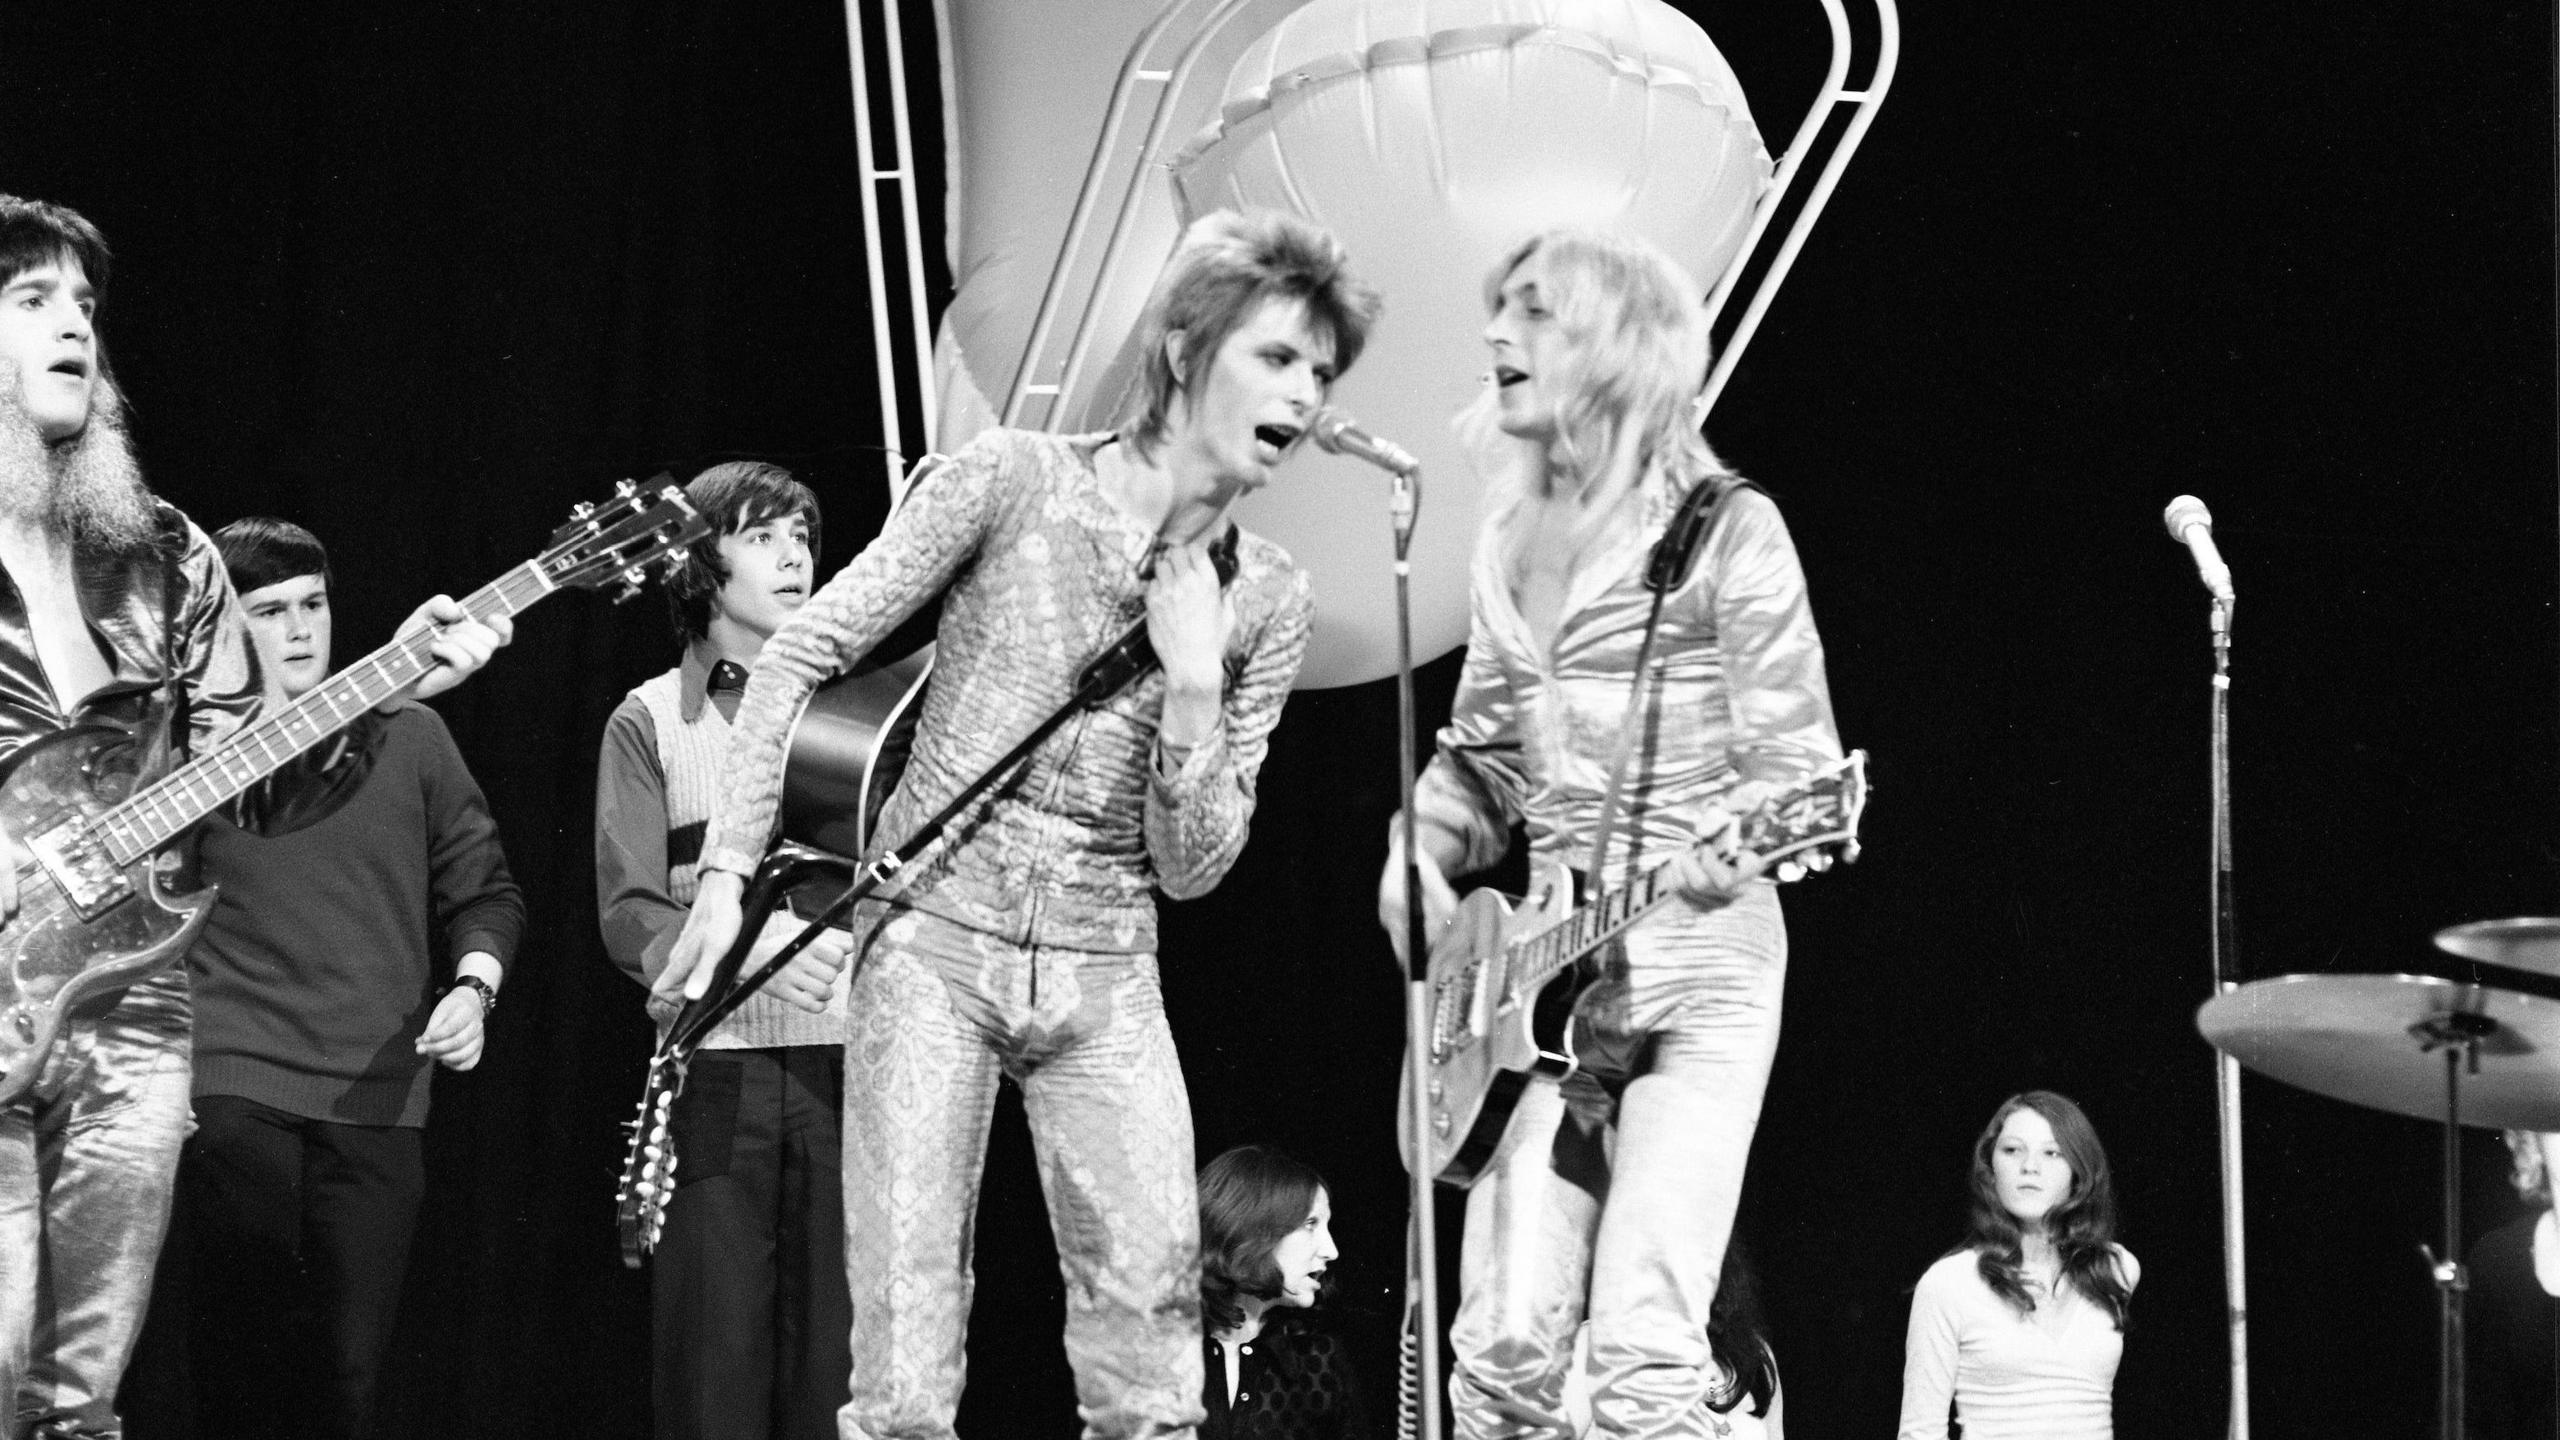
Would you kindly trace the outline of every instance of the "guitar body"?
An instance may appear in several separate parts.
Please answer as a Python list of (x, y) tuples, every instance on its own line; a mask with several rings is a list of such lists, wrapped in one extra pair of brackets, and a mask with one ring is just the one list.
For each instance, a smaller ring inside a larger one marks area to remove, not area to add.
[[(42, 866), (21, 868), (21, 911), (0, 932), (0, 1104), (13, 1100), (32, 1087), (66, 1019), (87, 1004), (103, 1009), (130, 986), (179, 960), (210, 914), (214, 888), (173, 896), (162, 889), (150, 856), (119, 869), (85, 847), (62, 857), (80, 893), (76, 896)], [(41, 852), (48, 838), (80, 828), (132, 792), (139, 746), (120, 729), (85, 725), (33, 740), (0, 765), (0, 819), (13, 835)]]
[(1471, 1187), (1489, 1163), (1528, 1080), (1540, 1074), (1561, 1078), (1575, 1069), (1570, 1037), (1572, 1008), (1589, 981), (1582, 970), (1572, 967), (1527, 994), (1516, 994), (1508, 959), (1513, 942), (1553, 925), (1570, 910), (1571, 878), (1560, 866), (1543, 873), (1536, 898), (1515, 909), (1509, 897), (1487, 889), (1466, 895), (1429, 955), (1427, 1017), (1431, 1037), (1430, 1132), (1417, 1151), (1407, 1108), (1399, 1105), (1399, 1130), (1408, 1166), (1422, 1162), (1442, 1183)]
[(847, 674), (815, 690), (787, 737), (781, 816), (782, 837), (840, 856), (865, 854), (882, 811), (904, 773), (930, 677), (934, 648), (930, 644), (901, 659)]
[[(1539, 902), (1516, 910), (1501, 896), (1481, 890), (1462, 899), (1426, 966), (1429, 1134), (1412, 1136), (1408, 1102), (1397, 1106), (1406, 1162), (1453, 1186), (1469, 1187), (1485, 1172), (1528, 1082), (1541, 1075), (1562, 1079), (1576, 1071), (1572, 1011), (1597, 973), (1586, 961), (1651, 910), (1677, 897), (1667, 862), (1581, 907), (1571, 907), (1572, 875), (1552, 862), (1539, 868)], [(1699, 843), (1730, 861), (1746, 850), (1764, 861), (1767, 878), (1784, 883), (1859, 855), (1858, 831), (1867, 797), (1865, 751), (1854, 751), (1768, 799), (1722, 834)]]

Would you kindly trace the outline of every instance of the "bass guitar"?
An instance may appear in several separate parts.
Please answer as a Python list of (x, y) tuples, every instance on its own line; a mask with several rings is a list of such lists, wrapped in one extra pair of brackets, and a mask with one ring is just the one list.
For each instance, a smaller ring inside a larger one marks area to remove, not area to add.
[[(1499, 893), (1479, 889), (1465, 897), (1430, 955), (1426, 978), (1430, 1053), (1429, 1134), (1414, 1137), (1406, 1106), (1398, 1106), (1407, 1165), (1424, 1165), (1439, 1182), (1465, 1188), (1478, 1179), (1499, 1143), (1520, 1095), (1532, 1077), (1566, 1078), (1578, 1068), (1572, 1038), (1574, 1005), (1598, 974), (1589, 959), (1643, 916), (1675, 896), (1668, 862), (1577, 910), (1571, 906), (1572, 874), (1562, 865), (1549, 867), (1535, 902), (1516, 909)], [(1749, 850), (1769, 865), (1768, 874), (1782, 882), (1859, 855), (1858, 829), (1867, 799), (1864, 751), (1855, 751), (1767, 800), (1720, 839), (1700, 846), (1728, 861)]]
[[(29, 743), (0, 765), (0, 819), (33, 857), (17, 868), (20, 911), (0, 932), (0, 1104), (31, 1088), (68, 1014), (86, 1003), (106, 1000), (182, 957), (209, 914), (217, 887), (174, 895), (162, 887), (158, 854), (208, 815), (429, 673), (434, 630), (409, 631), (285, 706), (267, 710), (217, 749), (154, 780), (140, 773), (144, 744), (119, 727), (80, 724)], [(673, 486), (647, 496), (627, 481), (603, 507), (581, 504), (541, 554), (461, 601), (475, 620), (515, 615), (556, 590), (613, 586), (635, 594), (649, 564), (674, 556), (709, 528)]]

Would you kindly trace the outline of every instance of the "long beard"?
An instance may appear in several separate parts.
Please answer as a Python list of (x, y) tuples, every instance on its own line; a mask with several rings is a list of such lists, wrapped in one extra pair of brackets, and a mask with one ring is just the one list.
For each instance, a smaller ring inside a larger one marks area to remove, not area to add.
[(143, 482), (124, 421), (122, 398), (110, 380), (101, 382), (94, 394), (89, 422), (76, 437), (48, 445), (25, 408), (15, 366), (0, 361), (0, 514), (37, 521), (50, 535), (69, 544), (75, 553), (133, 555), (148, 547), (158, 535), (154, 500)]

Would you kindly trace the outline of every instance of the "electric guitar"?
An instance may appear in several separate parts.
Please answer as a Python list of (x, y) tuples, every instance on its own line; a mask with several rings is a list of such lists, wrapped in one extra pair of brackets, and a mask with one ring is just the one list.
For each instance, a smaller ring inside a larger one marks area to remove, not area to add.
[[(1462, 900), (1448, 929), (1432, 947), (1426, 978), (1430, 1069), (1428, 1135), (1412, 1136), (1408, 1106), (1398, 1105), (1407, 1166), (1425, 1165), (1439, 1182), (1465, 1188), (1479, 1178), (1504, 1133), (1519, 1096), (1534, 1075), (1562, 1079), (1578, 1069), (1572, 1038), (1574, 1004), (1597, 976), (1596, 966), (1583, 963), (1641, 917), (1675, 896), (1667, 862), (1578, 910), (1571, 908), (1572, 876), (1563, 866), (1550, 866), (1537, 900), (1515, 911), (1505, 896), (1489, 890), (1474, 891)], [(1859, 855), (1858, 829), (1867, 798), (1864, 751), (1855, 751), (1772, 797), (1741, 821), (1727, 839), (1700, 846), (1729, 861), (1745, 850), (1758, 855), (1782, 882)]]
[[(140, 774), (145, 744), (119, 727), (85, 723), (30, 742), (0, 765), (0, 820), (33, 856), (16, 871), (21, 910), (0, 931), (0, 1104), (32, 1087), (68, 1014), (91, 1001), (100, 1003), (181, 958), (210, 913), (217, 886), (178, 895), (163, 889), (157, 854), (212, 812), (430, 673), (435, 630), (421, 627), (345, 668), (289, 705), (264, 711), (219, 748), (156, 779)], [(474, 619), (513, 616), (559, 589), (619, 586), (628, 598), (654, 562), (674, 556), (709, 528), (672, 486), (651, 497), (626, 481), (606, 506), (580, 505), (542, 553), (461, 601)]]

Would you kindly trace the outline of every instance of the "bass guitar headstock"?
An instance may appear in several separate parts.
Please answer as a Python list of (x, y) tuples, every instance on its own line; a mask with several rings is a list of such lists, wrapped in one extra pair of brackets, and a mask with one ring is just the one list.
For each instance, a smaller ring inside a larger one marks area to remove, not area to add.
[(633, 598), (647, 580), (649, 567), (663, 562), (670, 577), (681, 563), (684, 548), (709, 533), (710, 525), (663, 473), (646, 490), (631, 481), (618, 482), (615, 498), (600, 505), (585, 501), (573, 507), (570, 521), (555, 531), (545, 552), (534, 563), (554, 586), (613, 590), (616, 603)]

